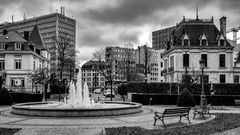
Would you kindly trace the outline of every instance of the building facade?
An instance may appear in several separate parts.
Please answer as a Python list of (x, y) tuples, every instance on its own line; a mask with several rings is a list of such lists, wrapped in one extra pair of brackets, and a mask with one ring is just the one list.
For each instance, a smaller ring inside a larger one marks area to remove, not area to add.
[[(57, 49), (57, 44), (55, 40), (54, 41), (54, 37), (58, 37), (63, 34), (67, 34), (70, 40), (70, 44), (75, 48), (76, 40), (76, 22), (74, 19), (67, 17), (62, 13), (61, 14), (57, 13), (53, 13), (51, 14), (45, 15), (27, 19), (21, 20), (23, 21), (11, 22), (12, 23), (7, 22), (0, 24), (0, 36), (3, 32), (3, 30), (6, 30), (10, 32), (12, 31), (16, 31), (22, 36), (24, 36), (24, 31), (31, 31), (35, 25), (38, 25), (43, 41), (47, 48), (51, 54), (51, 72), (56, 74), (58, 78), (59, 72), (59, 61), (57, 57), (58, 55)], [(69, 71), (71, 70), (67, 69), (64, 69), (63, 75), (63, 79), (68, 78), (71, 76)]]
[(201, 70), (199, 61), (204, 59), (204, 79), (205, 83), (234, 83), (234, 76), (238, 76), (239, 72), (233, 65), (233, 48), (230, 44), (226, 38), (226, 17), (222, 17), (220, 20), (220, 30), (216, 27), (213, 21), (213, 18), (209, 19), (198, 19), (200, 18), (192, 19), (184, 19), (177, 25), (175, 30), (168, 44), (169, 48), (164, 52), (162, 56), (164, 61), (164, 69), (162, 72), (165, 82), (176, 82), (183, 81), (186, 75), (191, 75), (192, 78), (191, 81), (201, 82), (200, 81)]
[(31, 74), (36, 70), (45, 68), (50, 70), (50, 54), (42, 41), (38, 27), (36, 24), (31, 32), (25, 31), (24, 34), (26, 36), (22, 37), (18, 32), (9, 32), (5, 30), (0, 38), (0, 73), (2, 77), (2, 81), (6, 88), (10, 90), (21, 92), (31, 91), (35, 92), (37, 87), (34, 86), (38, 85), (38, 91), (43, 90), (43, 86), (39, 85), (30, 78)]
[(176, 26), (172, 26), (174, 27), (164, 28), (166, 29), (157, 30), (152, 32), (152, 43), (153, 49), (157, 50), (162, 49), (164, 49), (165, 48), (168, 41), (170, 41), (171, 38), (174, 30), (176, 29)]
[[(163, 77), (161, 73), (161, 72), (163, 69), (163, 62), (161, 56), (162, 52), (163, 54), (164, 49), (156, 50), (152, 48), (148, 47), (145, 45), (143, 46), (139, 46), (136, 50), (136, 69), (138, 70), (138, 74), (141, 78), (142, 82), (143, 81), (146, 79), (147, 79), (147, 82), (163, 82)], [(144, 66), (147, 65), (146, 67)], [(146, 68), (147, 70), (144, 69)], [(146, 72), (148, 73), (145, 73)]]
[(81, 70), (82, 68), (82, 80), (83, 82), (87, 82), (88, 87), (91, 93), (92, 91), (93, 93), (94, 89), (103, 89), (101, 90), (105, 89), (105, 76), (103, 74), (104, 69), (103, 69), (99, 67), (103, 67), (105, 66), (105, 62), (101, 61), (95, 61), (91, 60), (82, 65)]

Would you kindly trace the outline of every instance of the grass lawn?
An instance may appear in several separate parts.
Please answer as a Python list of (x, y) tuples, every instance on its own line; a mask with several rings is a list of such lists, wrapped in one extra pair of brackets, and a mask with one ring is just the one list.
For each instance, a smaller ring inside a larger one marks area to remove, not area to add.
[(240, 114), (224, 114), (217, 113), (219, 114), (213, 114), (216, 115), (216, 118), (212, 120), (205, 123), (198, 124), (194, 125), (179, 127), (172, 128), (158, 129), (152, 130), (148, 130), (138, 127), (125, 127), (111, 128), (107, 128), (105, 129), (106, 133), (106, 135), (209, 135), (218, 132), (220, 132), (228, 130), (235, 128), (240, 127)]
[(4, 128), (0, 128), (0, 135), (12, 135), (20, 130), (22, 129), (16, 129)]

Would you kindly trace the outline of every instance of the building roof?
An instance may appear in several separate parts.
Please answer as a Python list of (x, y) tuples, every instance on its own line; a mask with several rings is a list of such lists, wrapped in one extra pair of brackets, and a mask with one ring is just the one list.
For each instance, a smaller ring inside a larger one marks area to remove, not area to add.
[(45, 50), (47, 49), (44, 43), (39, 30), (37, 25), (35, 25), (30, 35), (30, 42), (36, 45), (36, 47), (40, 49)]
[[(190, 40), (191, 47), (192, 46), (200, 46), (200, 40), (201, 36), (205, 35), (207, 39), (208, 43), (208, 46), (216, 46), (218, 43), (218, 38), (221, 34), (221, 33), (215, 25), (211, 19), (195, 19), (189, 20), (191, 19), (185, 20), (185, 18), (184, 18), (177, 27), (173, 34), (172, 40), (176, 43), (173, 45), (182, 45), (182, 39), (183, 35), (187, 35)], [(229, 42), (226, 39), (226, 46), (231, 46)]]
[(8, 34), (1, 36), (0, 37), (0, 42), (6, 42), (4, 43), (13, 42), (29, 42), (27, 41), (16, 32), (9, 32)]
[(105, 65), (105, 62), (103, 61), (97, 61), (89, 60), (91, 61), (87, 61), (86, 63), (82, 65), (82, 69), (88, 69), (99, 68), (95, 66), (101, 65)]

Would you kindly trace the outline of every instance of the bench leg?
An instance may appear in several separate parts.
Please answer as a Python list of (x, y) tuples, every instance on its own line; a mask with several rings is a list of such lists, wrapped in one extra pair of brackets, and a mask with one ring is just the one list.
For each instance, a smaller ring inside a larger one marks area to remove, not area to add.
[(159, 119), (162, 121), (162, 122), (165, 128), (165, 125), (163, 117)]
[(189, 117), (189, 115), (187, 115), (186, 118), (188, 119), (189, 123), (190, 125), (191, 123)]
[(193, 119), (195, 119), (196, 113), (194, 113), (194, 115)]
[(179, 122), (181, 122), (181, 120), (182, 116), (180, 116)]
[(156, 122), (157, 120), (158, 119), (154, 118), (154, 122), (153, 126), (156, 126)]

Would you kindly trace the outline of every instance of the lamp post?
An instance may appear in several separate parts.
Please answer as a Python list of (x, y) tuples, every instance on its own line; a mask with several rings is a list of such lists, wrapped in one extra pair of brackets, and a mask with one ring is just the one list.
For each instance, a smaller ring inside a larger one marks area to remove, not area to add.
[(144, 78), (145, 82), (145, 86), (144, 93), (146, 93), (146, 88), (147, 90), (146, 86), (147, 88), (147, 75), (145, 75)]
[(204, 76), (203, 78), (204, 72), (204, 68), (205, 64), (203, 59), (202, 58), (199, 62), (201, 70), (202, 70), (201, 79), (201, 83), (202, 85), (201, 90), (200, 101), (200, 105), (201, 107), (205, 107), (207, 103), (207, 101), (204, 89), (204, 78), (203, 80)]

